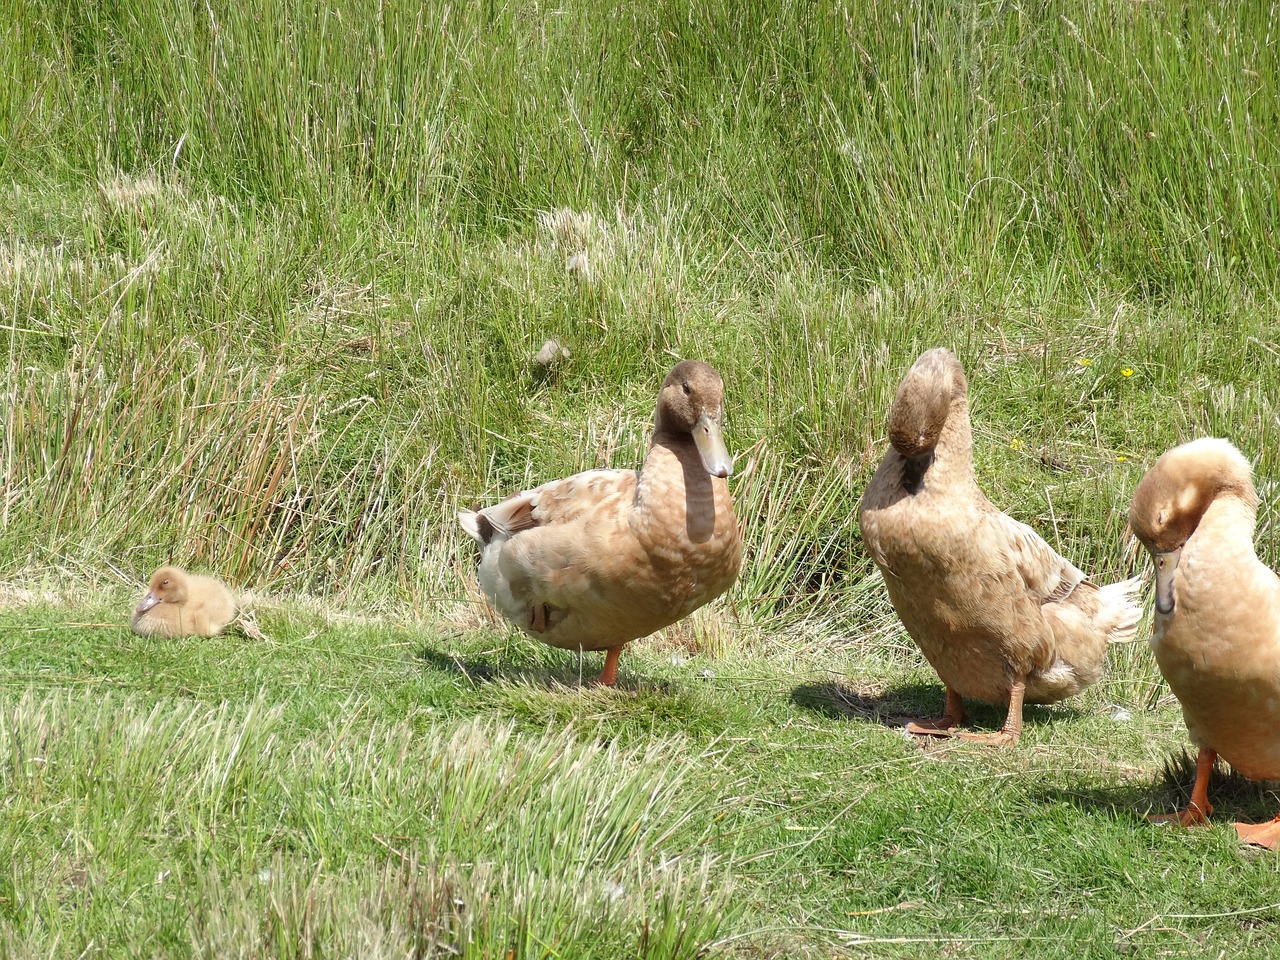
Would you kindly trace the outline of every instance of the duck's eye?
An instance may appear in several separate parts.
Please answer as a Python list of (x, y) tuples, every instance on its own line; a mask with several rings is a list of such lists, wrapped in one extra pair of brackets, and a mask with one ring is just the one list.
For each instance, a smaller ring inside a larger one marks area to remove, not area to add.
[(162, 582), (161, 587), (167, 587), (170, 583), (170, 579), (166, 579)]
[(685, 395), (688, 396), (692, 394), (692, 390), (689, 384), (686, 382), (682, 384), (682, 388)]

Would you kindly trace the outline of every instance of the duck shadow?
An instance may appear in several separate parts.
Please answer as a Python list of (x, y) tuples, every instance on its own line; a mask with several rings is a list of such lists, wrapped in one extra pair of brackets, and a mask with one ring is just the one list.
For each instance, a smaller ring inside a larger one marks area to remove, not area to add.
[[(790, 700), (793, 704), (832, 719), (869, 721), (891, 728), (903, 728), (909, 721), (937, 718), (944, 712), (943, 688), (936, 684), (909, 684), (889, 688), (861, 687), (835, 682), (804, 683), (793, 689)], [(977, 702), (966, 704), (970, 714), (969, 730), (999, 729), (1005, 719), (1006, 710)], [(1032, 708), (1028, 706), (1028, 719), (1033, 718)]]
[(882, 691), (876, 688), (860, 688), (834, 682), (803, 683), (793, 689), (790, 700), (796, 706), (834, 720), (859, 720), (873, 722), (889, 728), (899, 728), (920, 715), (919, 707), (929, 700), (930, 687), (919, 685)]
[[(869, 721), (891, 729), (901, 730), (908, 722), (933, 719), (941, 716), (945, 706), (943, 688), (936, 684), (909, 684), (888, 688), (865, 688), (834, 682), (800, 684), (793, 690), (790, 698), (793, 704), (831, 719)], [(970, 717), (965, 729), (975, 732), (997, 731), (1005, 723), (1007, 708), (970, 700), (966, 705)], [(1047, 727), (1079, 716), (1080, 711), (1073, 707), (1056, 704), (1051, 708), (1028, 704), (1023, 712), (1025, 726)]]
[(489, 663), (473, 657), (464, 657), (427, 647), (423, 647), (414, 654), (414, 658), (426, 668), (437, 672), (459, 676), (474, 685), (478, 685), (492, 682), (499, 676), (496, 667)]
[[(1142, 822), (1149, 815), (1169, 814), (1183, 809), (1188, 805), (1195, 776), (1195, 756), (1184, 749), (1165, 760), (1163, 769), (1147, 777), (1138, 777), (1128, 782), (1105, 786), (1044, 789), (1030, 794), (1033, 799), (1047, 803), (1057, 803), (1109, 813), (1118, 819), (1123, 818)], [(1211, 774), (1208, 791), (1214, 811), (1209, 823), (1227, 824), (1231, 822), (1260, 823), (1273, 819), (1280, 804), (1280, 781), (1252, 781), (1219, 762)]]
[(588, 659), (583, 659), (581, 667), (571, 651), (565, 664), (497, 662), (491, 658), (464, 656), (424, 646), (413, 656), (424, 668), (460, 678), (474, 687), (498, 683), (517, 684), (550, 690), (565, 689), (586, 693), (604, 691), (638, 692), (642, 689), (646, 691), (666, 692), (672, 687), (668, 681), (642, 677), (632, 677), (620, 671), (617, 685), (611, 688), (596, 684), (594, 680), (599, 666)]

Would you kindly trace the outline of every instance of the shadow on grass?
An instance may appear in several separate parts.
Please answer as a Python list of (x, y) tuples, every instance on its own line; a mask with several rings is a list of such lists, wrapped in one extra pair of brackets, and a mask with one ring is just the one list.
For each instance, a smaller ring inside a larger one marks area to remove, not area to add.
[[(833, 719), (868, 720), (889, 727), (901, 727), (911, 720), (933, 719), (941, 716), (945, 705), (942, 686), (935, 684), (910, 684), (884, 689), (875, 687), (863, 688), (834, 682), (803, 684), (793, 690), (791, 700), (796, 705)], [(975, 730), (998, 729), (1004, 723), (1005, 709), (975, 701), (966, 703), (970, 714), (970, 722), (966, 728)], [(1032, 708), (1028, 708), (1027, 719), (1034, 719)]]
[[(1189, 802), (1195, 771), (1195, 756), (1184, 750), (1167, 759), (1161, 772), (1152, 779), (1140, 778), (1108, 785), (1045, 789), (1029, 792), (1029, 798), (1042, 804), (1065, 804), (1091, 813), (1106, 812), (1115, 818), (1141, 822), (1149, 815), (1171, 814), (1186, 807)], [(1280, 805), (1280, 795), (1277, 784), (1251, 781), (1219, 763), (1210, 778), (1209, 797), (1214, 809), (1210, 824), (1228, 824), (1232, 822), (1260, 823), (1272, 819)]]
[[(833, 719), (870, 721), (889, 728), (900, 729), (910, 721), (935, 719), (941, 716), (945, 706), (943, 688), (936, 684), (910, 684), (889, 688), (862, 688), (834, 682), (803, 684), (792, 690), (791, 701), (796, 705)], [(979, 733), (999, 730), (1007, 717), (1007, 708), (976, 701), (965, 701), (970, 717), (964, 729)], [(1058, 703), (1051, 708), (1028, 704), (1024, 710), (1025, 727), (1049, 727), (1078, 717), (1081, 711)]]
[[(602, 691), (611, 689), (596, 685), (594, 681), (603, 662), (603, 654), (585, 653), (580, 664), (573, 651), (550, 651), (551, 656), (562, 652), (561, 663), (501, 663), (491, 657), (463, 656), (424, 646), (416, 653), (416, 658), (429, 669), (461, 677), (474, 687), (497, 682), (504, 682), (551, 689), (562, 688), (581, 692)], [(668, 692), (672, 686), (668, 681), (648, 679), (642, 675), (629, 675), (625, 668), (620, 670), (616, 690), (628, 692)]]
[(1028, 791), (1027, 798), (1041, 806), (1065, 805), (1092, 815), (1106, 814), (1115, 820), (1142, 821), (1146, 814), (1172, 811), (1175, 807), (1165, 800), (1167, 793), (1155, 784), (1139, 782), (1131, 782), (1105, 786), (1050, 788)]
[(937, 688), (924, 685), (915, 685), (884, 691), (873, 688), (859, 688), (834, 682), (802, 684), (793, 689), (790, 700), (797, 706), (835, 720), (858, 720), (871, 721), (887, 727), (901, 727), (919, 715), (917, 706), (928, 702), (931, 696), (935, 699)]

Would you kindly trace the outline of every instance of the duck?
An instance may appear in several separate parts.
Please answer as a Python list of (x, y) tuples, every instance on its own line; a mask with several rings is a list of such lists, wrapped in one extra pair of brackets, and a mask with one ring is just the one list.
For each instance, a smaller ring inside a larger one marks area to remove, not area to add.
[[(1141, 616), (1140, 577), (1100, 587), (1048, 545), (1036, 531), (995, 508), (979, 487), (974, 474), (967, 380), (961, 363), (950, 350), (940, 347), (923, 352), (900, 383), (888, 416), (889, 449), (865, 489), (858, 510), (862, 539), (881, 575), (897, 615), (945, 686), (945, 711), (940, 719), (911, 721), (906, 729), (917, 736), (955, 736), (1000, 747), (1017, 743), (1023, 731), (1023, 703), (1054, 703), (1079, 693), (1102, 676), (1108, 643), (1133, 640)], [(998, 732), (979, 733), (960, 730), (968, 722), (966, 699), (1007, 706), (1006, 720)]]
[(640, 469), (593, 469), (542, 484), (480, 510), (459, 512), (460, 527), (481, 547), (477, 580), (494, 607), (510, 622), (534, 638), (555, 648), (606, 652), (596, 684), (616, 687), (618, 659), (625, 645), (680, 620), (728, 590), (736, 580), (742, 563), (742, 541), (727, 483), (734, 466), (723, 437), (724, 384), (713, 365), (685, 359), (670, 369), (659, 390), (650, 445)]
[[(1207, 823), (1213, 808), (1208, 799), (1209, 776), (1219, 756), (1245, 777), (1256, 780), (1280, 780), (1280, 608), (1280, 578), (1258, 558), (1254, 545), (1258, 501), (1249, 461), (1229, 440), (1207, 437), (1189, 441), (1164, 452), (1136, 486), (1128, 514), (1131, 530), (1150, 555), (1155, 569), (1154, 619), (1150, 645), (1161, 673), (1179, 701), (1190, 738), (1198, 749), (1195, 779), (1188, 805), (1177, 813), (1150, 817), (1157, 822), (1174, 822), (1186, 826)], [(1280, 818), (1264, 824), (1234, 824), (1239, 840), (1273, 850), (1280, 846)]]
[(212, 577), (188, 573), (180, 567), (168, 565), (156, 569), (149, 579), (147, 592), (136, 607), (131, 620), (131, 629), (136, 635), (173, 637), (192, 636), (212, 637), (220, 634), (238, 615), (237, 603), (228, 589), (222, 582)]

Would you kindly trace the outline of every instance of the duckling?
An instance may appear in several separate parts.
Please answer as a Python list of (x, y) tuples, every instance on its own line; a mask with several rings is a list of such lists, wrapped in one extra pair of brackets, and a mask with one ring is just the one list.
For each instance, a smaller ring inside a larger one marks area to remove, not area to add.
[[(1140, 578), (1100, 587), (1052, 549), (1034, 530), (999, 511), (981, 491), (974, 476), (966, 378), (961, 364), (949, 350), (937, 347), (922, 354), (901, 383), (889, 414), (888, 429), (891, 446), (866, 489), (859, 508), (862, 537), (882, 575), (890, 598), (901, 620), (945, 685), (947, 706), (940, 720), (911, 722), (906, 729), (917, 735), (959, 736), (993, 745), (1014, 745), (1021, 735), (1023, 703), (1054, 703), (1080, 692), (1102, 676), (1108, 643), (1133, 639), (1141, 613), (1137, 600)], [(965, 697), (1008, 706), (1007, 719), (998, 733), (956, 733), (967, 720)]]
[(686, 359), (671, 369), (658, 394), (653, 436), (640, 470), (608, 469), (589, 470), (527, 490), (482, 510), (459, 513), (462, 529), (480, 544), (479, 583), (496, 608), (511, 622), (539, 641), (558, 648), (607, 652), (598, 684), (615, 686), (618, 660), (624, 645), (683, 618), (726, 591), (737, 579), (743, 550), (727, 481), (733, 465), (722, 435), (723, 381), (712, 365)]
[(155, 571), (149, 580), (148, 591), (135, 610), (131, 622), (131, 630), (139, 636), (215, 636), (237, 617), (237, 605), (228, 589), (219, 581), (211, 577), (191, 574), (175, 566), (163, 566)]
[[(1174, 814), (1151, 818), (1187, 826), (1206, 822), (1213, 809), (1207, 794), (1209, 775), (1219, 755), (1248, 779), (1280, 780), (1280, 578), (1257, 557), (1253, 543), (1258, 505), (1250, 463), (1228, 440), (1204, 437), (1171, 449), (1161, 456), (1136, 487), (1129, 514), (1132, 531), (1153, 557), (1156, 579), (1154, 629), (1150, 642), (1160, 670), (1181, 704), (1189, 735), (1198, 748), (1195, 782), (1188, 807)], [(1280, 816), (1265, 824), (1234, 824), (1240, 840), (1275, 850), (1280, 843)]]

